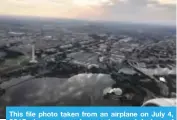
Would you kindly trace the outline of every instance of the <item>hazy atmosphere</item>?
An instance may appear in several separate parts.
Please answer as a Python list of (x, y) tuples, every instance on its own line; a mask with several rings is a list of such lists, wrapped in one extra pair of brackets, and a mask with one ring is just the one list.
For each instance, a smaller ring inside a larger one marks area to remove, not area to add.
[(79, 19), (94, 20), (115, 21), (138, 22), (158, 23), (159, 24), (175, 24), (176, 16), (176, 0), (1, 0), (0, 9), (0, 14), (2, 15), (6, 15), (29, 16), (51, 17), (62, 18), (70, 18)]
[[(168, 106), (176, 107), (176, 23), (176, 0), (0, 0), (0, 119), (11, 113), (7, 111), (6, 106), (99, 106)], [(161, 119), (161, 114), (164, 111), (158, 111), (157, 116)], [(172, 115), (164, 114), (172, 119)], [(176, 115), (174, 111), (174, 119)], [(106, 107), (105, 111), (108, 111)]]

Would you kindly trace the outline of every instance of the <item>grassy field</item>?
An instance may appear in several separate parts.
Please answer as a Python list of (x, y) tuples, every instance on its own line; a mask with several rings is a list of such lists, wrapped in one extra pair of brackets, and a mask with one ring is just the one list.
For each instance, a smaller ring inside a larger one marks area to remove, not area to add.
[(4, 63), (0, 65), (0, 72), (3, 72), (1, 73), (6, 72), (10, 70), (16, 69), (26, 64), (27, 64), (30, 59), (28, 56), (21, 56), (16, 58), (10, 59), (6, 59)]

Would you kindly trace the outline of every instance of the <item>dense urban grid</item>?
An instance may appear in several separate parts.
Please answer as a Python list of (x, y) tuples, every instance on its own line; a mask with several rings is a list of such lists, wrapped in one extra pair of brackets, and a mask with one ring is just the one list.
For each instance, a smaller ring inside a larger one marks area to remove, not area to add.
[[(34, 19), (28, 20), (9, 18), (2, 18), (0, 21), (0, 101), (0, 107), (5, 108), (8, 104), (13, 106), (18, 105), (113, 105), (122, 106), (126, 105), (135, 106), (140, 106), (148, 100), (155, 98), (176, 98), (176, 33), (175, 26), (162, 26), (120, 23), (94, 22), (71, 20), (40, 20)], [(107, 92), (108, 88), (114, 90), (114, 92)], [(1, 114), (4, 116), (5, 111)]]

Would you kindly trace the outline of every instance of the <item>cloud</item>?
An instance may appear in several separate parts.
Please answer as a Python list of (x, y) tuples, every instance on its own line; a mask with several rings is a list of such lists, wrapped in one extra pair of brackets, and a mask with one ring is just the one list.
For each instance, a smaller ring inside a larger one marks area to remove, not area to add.
[(174, 24), (176, 19), (176, 8), (175, 4), (171, 1), (172, 2), (168, 2), (164, 0), (159, 1), (157, 0), (128, 0), (125, 2), (126, 1), (115, 0), (114, 3), (115, 4), (111, 6), (103, 5), (102, 8), (104, 11), (103, 15), (105, 19), (108, 18), (110, 18), (106, 20), (122, 21), (126, 21), (143, 22), (154, 22)]
[(161, 4), (176, 4), (176, 0), (156, 0)]
[(176, 14), (176, 5), (175, 7), (176, 0), (2, 0), (0, 6), (0, 14), (23, 15), (39, 16), (52, 17), (57, 17), (76, 18), (94, 20), (99, 20), (120, 21), (133, 21), (154, 22), (166, 22), (170, 23), (175, 21), (176, 17), (175, 12)]
[[(111, 86), (116, 83), (113, 81), (109, 75), (99, 74), (78, 74), (68, 79), (64, 78), (45, 78), (33, 79), (13, 87), (12, 88), (7, 90), (5, 95), (1, 97), (0, 98), (0, 110), (1, 108), (0, 116), (5, 116), (5, 106), (14, 105), (29, 105), (27, 106), (36, 105), (91, 105), (91, 101), (95, 104), (101, 105), (105, 105), (105, 103), (110, 105), (113, 104), (108, 101), (106, 101), (102, 99), (103, 91), (106, 87)], [(19, 83), (19, 80), (24, 82), (24, 79), (17, 79), (19, 78), (11, 80), (5, 83), (6, 85), (3, 84), (1, 87), (15, 85), (13, 84)], [(118, 105), (120, 104), (116, 101), (114, 105)], [(92, 97), (92, 101), (91, 100)]]

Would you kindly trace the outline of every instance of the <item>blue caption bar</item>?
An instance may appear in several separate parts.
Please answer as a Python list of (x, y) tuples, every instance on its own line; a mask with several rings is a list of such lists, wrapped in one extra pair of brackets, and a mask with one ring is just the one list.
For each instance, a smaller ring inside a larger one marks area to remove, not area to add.
[(6, 120), (58, 120), (62, 119), (63, 120), (116, 120), (120, 119), (127, 120), (171, 120), (176, 120), (176, 107), (7, 107), (6, 110)]

